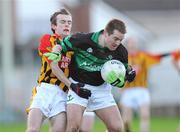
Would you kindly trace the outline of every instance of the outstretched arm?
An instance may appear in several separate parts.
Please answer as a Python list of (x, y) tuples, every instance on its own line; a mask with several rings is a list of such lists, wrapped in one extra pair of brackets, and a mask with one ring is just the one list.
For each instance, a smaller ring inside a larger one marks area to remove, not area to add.
[(59, 68), (58, 63), (52, 62), (51, 61), (50, 66), (52, 71), (55, 76), (68, 87), (70, 87), (71, 82), (65, 75), (63, 71)]
[[(66, 77), (64, 73), (59, 67), (57, 62), (59, 62), (61, 58), (61, 55), (57, 57), (59, 58), (54, 61), (52, 61), (50, 65), (52, 69), (52, 71), (56, 77), (60, 80), (67, 86), (72, 90), (78, 95), (83, 98), (88, 99), (91, 95), (91, 91), (82, 87), (84, 87), (84, 84), (78, 83), (77, 84), (73, 83)], [(57, 45), (53, 47), (52, 53), (59, 53), (59, 55), (62, 49), (60, 45)]]

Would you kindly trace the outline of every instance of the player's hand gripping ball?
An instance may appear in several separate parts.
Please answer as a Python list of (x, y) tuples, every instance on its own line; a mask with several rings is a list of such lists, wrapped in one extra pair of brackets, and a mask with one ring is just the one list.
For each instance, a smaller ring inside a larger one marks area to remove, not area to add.
[(103, 66), (101, 70), (101, 75), (104, 81), (111, 84), (113, 86), (119, 87), (120, 88), (124, 86), (125, 82), (126, 69), (123, 63), (117, 60), (110, 60), (106, 62)]

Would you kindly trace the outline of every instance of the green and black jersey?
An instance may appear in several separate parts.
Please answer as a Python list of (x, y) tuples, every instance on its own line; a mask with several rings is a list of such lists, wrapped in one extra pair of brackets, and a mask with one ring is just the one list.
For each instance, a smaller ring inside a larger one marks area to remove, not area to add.
[(127, 65), (128, 61), (128, 53), (126, 49), (122, 44), (114, 51), (110, 51), (109, 49), (101, 47), (98, 43), (98, 39), (100, 34), (102, 31), (98, 32), (92, 33), (77, 33), (71, 36), (66, 37), (61, 44), (63, 49), (62, 52), (73, 51), (74, 53), (71, 64), (70, 65), (70, 75), (75, 81), (91, 85), (97, 86), (103, 84), (104, 82), (101, 76), (100, 71), (104, 63), (109, 60), (114, 59), (118, 60), (125, 64), (125, 66)]

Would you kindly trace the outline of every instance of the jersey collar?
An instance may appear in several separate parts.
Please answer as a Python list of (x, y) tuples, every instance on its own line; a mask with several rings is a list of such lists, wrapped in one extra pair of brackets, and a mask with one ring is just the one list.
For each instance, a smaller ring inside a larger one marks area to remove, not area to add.
[(62, 37), (59, 35), (55, 33), (52, 35), (52, 36), (61, 40), (62, 40)]
[[(95, 33), (93, 33), (92, 37), (91, 37), (91, 39), (94, 43), (96, 43), (98, 47), (100, 47), (100, 48), (104, 48), (104, 47), (102, 47), (101, 45), (99, 45), (98, 41), (100, 34), (102, 34), (104, 30), (100, 30), (99, 32), (95, 32)], [(105, 49), (106, 49), (106, 48)]]

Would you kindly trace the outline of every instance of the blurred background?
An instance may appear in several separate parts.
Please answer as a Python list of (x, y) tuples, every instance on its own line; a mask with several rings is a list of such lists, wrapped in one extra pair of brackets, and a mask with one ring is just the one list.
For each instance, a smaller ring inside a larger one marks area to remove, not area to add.
[[(0, 0), (0, 78), (0, 122), (9, 122), (26, 121), (26, 117), (25, 108), (28, 107), (32, 88), (36, 83), (41, 65), (37, 50), (39, 38), (46, 33), (51, 33), (49, 19), (51, 14), (59, 8), (63, 6), (71, 11), (73, 18), (73, 32), (82, 31), (84, 32), (97, 31), (103, 28), (108, 21), (113, 18), (118, 18), (124, 20), (127, 26), (127, 36), (125, 37), (132, 36), (137, 37), (142, 46), (143, 49), (152, 53), (161, 53), (170, 52), (174, 50), (180, 49), (180, 0)], [(149, 72), (149, 87), (152, 100), (151, 110), (152, 116), (162, 116), (175, 117), (180, 116), (180, 77), (178, 73), (171, 63), (172, 57), (167, 57), (162, 60), (160, 64), (153, 67)], [(118, 92), (116, 92), (116, 98), (118, 98)]]

